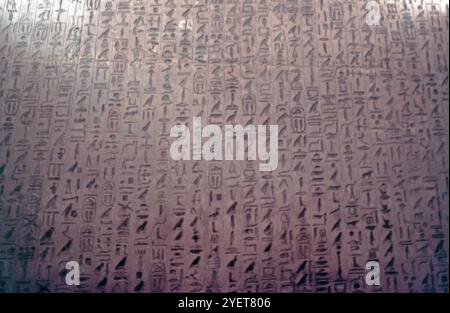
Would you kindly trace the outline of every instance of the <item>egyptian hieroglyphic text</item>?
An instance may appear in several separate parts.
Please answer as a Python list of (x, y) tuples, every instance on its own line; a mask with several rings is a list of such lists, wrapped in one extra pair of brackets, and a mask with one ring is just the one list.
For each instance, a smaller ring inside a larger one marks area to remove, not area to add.
[[(0, 292), (234, 292), (448, 292), (449, 198), (448, 135), (448, 38), (449, 28), (448, 1), (442, 0), (133, 0), (0, 0)], [(259, 161), (174, 161), (170, 155), (170, 129), (179, 123), (192, 127), (193, 116), (202, 118), (202, 124), (279, 125), (279, 168), (270, 172), (259, 172)], [(81, 272), (81, 286), (68, 286), (65, 280), (66, 262), (78, 261)], [(366, 285), (366, 263), (379, 261), (381, 278), (379, 287)]]

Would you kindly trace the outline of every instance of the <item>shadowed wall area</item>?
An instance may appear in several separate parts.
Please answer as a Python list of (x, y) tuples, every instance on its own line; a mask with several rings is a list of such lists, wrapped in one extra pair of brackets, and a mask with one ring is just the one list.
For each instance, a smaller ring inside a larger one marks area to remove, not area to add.
[[(0, 292), (448, 292), (449, 198), (448, 135), (448, 41), (449, 29), (448, 0), (270, 0), (82, 0), (0, 0)], [(194, 117), (199, 117), (204, 125), (278, 125), (278, 165), (274, 171), (259, 171), (260, 160), (174, 160), (169, 150), (174, 141), (169, 132), (174, 125), (192, 126)], [(67, 285), (68, 262), (78, 262), (80, 273), (80, 285)], [(367, 284), (367, 274), (378, 266), (365, 268), (369, 261), (379, 265), (379, 284)]]

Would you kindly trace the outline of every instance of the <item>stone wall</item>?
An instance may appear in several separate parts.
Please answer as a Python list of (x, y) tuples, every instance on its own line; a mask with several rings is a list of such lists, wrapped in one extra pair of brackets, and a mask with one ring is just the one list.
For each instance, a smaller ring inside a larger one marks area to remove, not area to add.
[[(85, 0), (0, 0), (0, 292), (175, 292), (214, 291), (225, 292), (448, 292), (449, 196), (448, 129), (448, 1), (430, 0), (313, 0), (197, 0)], [(278, 125), (279, 161), (277, 170), (261, 173), (258, 161), (172, 160), (170, 128), (181, 123), (191, 128), (193, 117), (200, 117), (204, 125)], [(65, 267), (71, 261), (80, 266), (80, 285), (67, 285), (67, 275), (77, 267)], [(367, 273), (379, 269), (380, 285)]]

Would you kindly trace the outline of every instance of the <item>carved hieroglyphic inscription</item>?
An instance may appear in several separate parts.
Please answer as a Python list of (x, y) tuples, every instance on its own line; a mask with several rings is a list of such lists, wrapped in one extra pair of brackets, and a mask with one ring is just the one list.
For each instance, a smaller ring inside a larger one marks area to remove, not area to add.
[[(0, 0), (0, 292), (196, 292), (203, 291), (234, 292), (448, 292), (448, 215), (449, 195), (448, 143), (448, 1), (438, 0), (101, 0)], [(180, 123), (192, 127), (193, 117), (200, 117), (204, 125), (278, 125), (279, 162), (276, 171), (260, 172), (259, 161), (172, 160), (170, 129)], [(67, 261), (80, 264), (81, 285), (68, 286), (65, 279)], [(366, 285), (366, 263), (372, 261), (380, 263), (380, 286)]]

